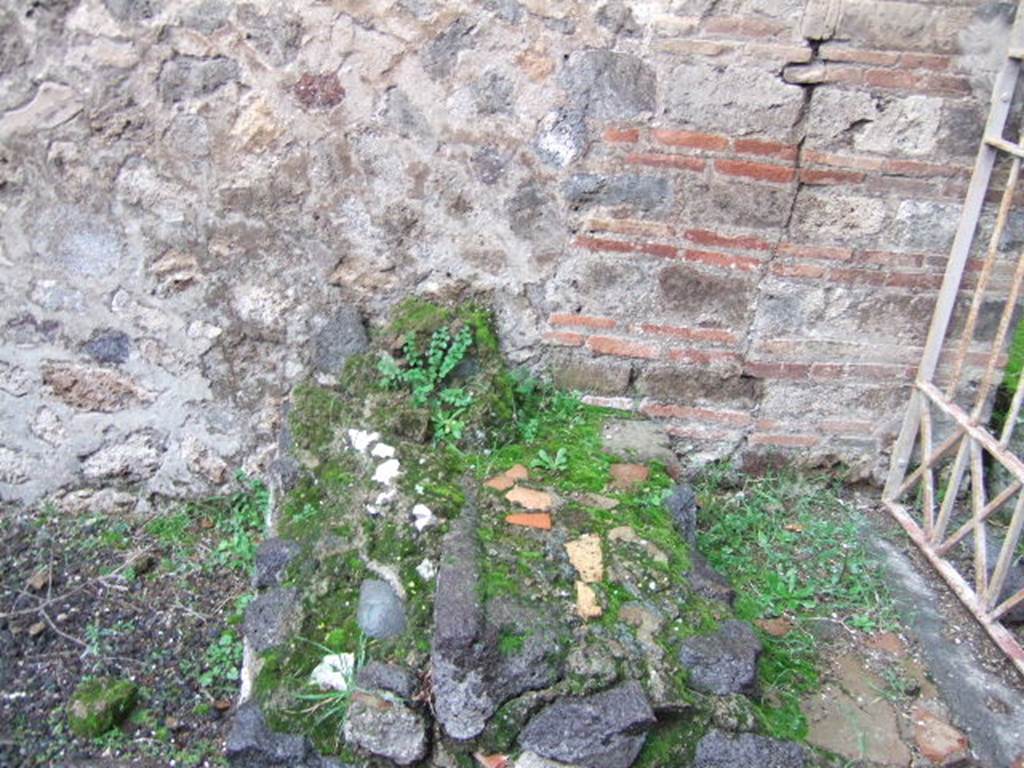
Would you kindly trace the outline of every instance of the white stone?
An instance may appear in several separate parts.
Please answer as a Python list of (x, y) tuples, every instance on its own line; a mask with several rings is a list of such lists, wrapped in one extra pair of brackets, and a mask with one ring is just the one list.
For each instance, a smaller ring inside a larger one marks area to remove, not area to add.
[(371, 449), (371, 456), (379, 458), (388, 459), (394, 457), (395, 453), (395, 448), (385, 443), (378, 443)]
[(400, 463), (397, 459), (391, 458), (378, 465), (373, 476), (373, 481), (386, 485), (391, 485), (400, 473)]
[(344, 691), (348, 690), (352, 682), (354, 667), (354, 655), (350, 653), (326, 655), (310, 675), (310, 682), (322, 689)]
[(349, 439), (353, 449), (364, 454), (369, 446), (380, 439), (380, 433), (357, 429), (349, 429), (348, 432)]
[(436, 523), (437, 519), (430, 509), (425, 504), (417, 504), (413, 507), (412, 512), (414, 519), (414, 525), (418, 531), (422, 531), (426, 528)]
[(82, 105), (75, 90), (65, 85), (53, 82), (44, 82), (39, 88), (34, 98), (28, 103), (19, 108), (5, 113), (0, 120), (0, 137), (16, 133), (52, 129), (68, 121), (81, 111)]
[(437, 570), (433, 562), (429, 559), (424, 559), (416, 568), (417, 572), (424, 581), (430, 581), (435, 577)]

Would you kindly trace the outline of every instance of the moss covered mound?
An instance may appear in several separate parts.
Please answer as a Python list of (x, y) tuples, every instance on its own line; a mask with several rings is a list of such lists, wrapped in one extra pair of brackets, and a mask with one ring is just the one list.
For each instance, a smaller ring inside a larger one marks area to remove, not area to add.
[[(474, 754), (517, 753), (526, 724), (554, 701), (579, 701), (636, 680), (658, 719), (636, 764), (666, 765), (691, 759), (700, 736), (716, 722), (717, 698), (692, 688), (679, 657), (687, 638), (713, 633), (733, 615), (729, 604), (708, 598), (691, 584), (692, 546), (664, 505), (675, 483), (657, 460), (636, 465), (604, 451), (601, 425), (614, 414), (507, 370), (487, 310), (478, 306), (444, 307), (413, 301), (400, 307), (392, 324), (374, 334), (370, 351), (350, 360), (335, 387), (304, 385), (294, 392), (289, 418), (290, 450), (300, 469), (278, 499), (273, 535), (288, 542), (289, 561), (270, 591), (293, 602), (272, 631), (261, 632), (253, 696), (274, 732), (304, 735), (321, 755), (336, 755), (356, 766), (418, 760), (418, 753), (374, 757), (364, 748), (375, 740), (345, 720), (355, 695), (362, 722), (379, 710), (374, 726), (422, 728), (435, 758), (446, 753), (452, 764), (471, 765)], [(732, 720), (756, 727), (746, 698), (728, 699)], [(422, 744), (419, 733), (396, 732), (394, 743)], [(443, 611), (437, 607), (439, 577), (451, 588)], [(391, 590), (394, 601), (367, 597)], [(335, 677), (320, 675), (332, 663)], [(253, 606), (271, 604), (263, 595)]]
[(68, 721), (73, 732), (81, 738), (96, 738), (122, 723), (135, 705), (138, 687), (131, 681), (108, 678), (94, 678), (78, 685), (68, 705)]

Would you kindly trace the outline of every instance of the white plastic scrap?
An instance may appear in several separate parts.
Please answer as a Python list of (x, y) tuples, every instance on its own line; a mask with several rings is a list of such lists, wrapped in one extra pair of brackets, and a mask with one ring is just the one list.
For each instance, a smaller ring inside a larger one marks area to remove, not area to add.
[(422, 531), (427, 527), (436, 523), (436, 518), (430, 509), (425, 504), (417, 504), (412, 508), (412, 512), (414, 519), (414, 525), (418, 531)]
[(365, 430), (355, 429), (348, 429), (349, 440), (354, 450), (364, 454), (369, 446), (380, 439), (380, 434), (376, 432), (370, 432)]
[(323, 689), (346, 691), (352, 683), (355, 659), (353, 654), (348, 653), (326, 655), (312, 672), (309, 681)]
[(391, 458), (378, 465), (373, 476), (373, 480), (384, 485), (391, 485), (397, 477), (400, 471), (400, 463), (397, 459)]
[(433, 579), (436, 574), (436, 567), (430, 559), (424, 559), (416, 568), (417, 573), (419, 574), (424, 581), (429, 581)]
[(375, 444), (371, 451), (371, 456), (384, 459), (389, 459), (395, 456), (395, 448), (385, 443), (382, 442)]

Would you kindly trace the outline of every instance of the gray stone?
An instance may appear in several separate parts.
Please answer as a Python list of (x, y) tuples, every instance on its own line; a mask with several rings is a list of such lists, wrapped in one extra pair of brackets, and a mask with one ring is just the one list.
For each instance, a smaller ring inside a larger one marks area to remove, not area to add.
[(430, 126), (422, 112), (413, 104), (405, 93), (399, 89), (392, 87), (386, 91), (383, 113), (384, 119), (397, 130), (400, 136), (407, 137), (431, 138), (432, 134)]
[(523, 13), (523, 7), (515, 0), (484, 0), (483, 7), (494, 13), (502, 20), (510, 24), (516, 24), (521, 20)]
[(153, 476), (160, 466), (165, 448), (163, 437), (151, 430), (139, 430), (119, 440), (115, 440), (89, 455), (83, 460), (82, 467), (83, 477), (93, 481), (105, 481), (120, 480), (135, 482)]
[(385, 639), (402, 634), (406, 628), (405, 608), (401, 599), (395, 592), (393, 587), (386, 580), (368, 579), (362, 582), (357, 613), (359, 626), (368, 637), (379, 639)]
[(226, 57), (199, 57), (180, 55), (164, 63), (158, 78), (158, 89), (162, 100), (168, 104), (191, 98), (201, 98), (213, 93), (228, 83), (239, 78), (239, 68), (237, 62)]
[(257, 653), (263, 652), (280, 644), (287, 639), (301, 612), (298, 592), (295, 588), (276, 587), (252, 600), (246, 608), (243, 628), (246, 639)]
[(509, 200), (506, 207), (510, 227), (513, 233), (526, 240), (550, 242), (557, 236), (560, 229), (559, 218), (554, 200), (545, 187), (533, 181), (528, 181), (523, 183)]
[(204, 0), (191, 7), (182, 17), (182, 23), (188, 27), (197, 30), (208, 36), (226, 24), (231, 10), (230, 5), (223, 0)]
[(599, 119), (632, 119), (655, 109), (656, 81), (653, 69), (635, 55), (604, 50), (586, 50), (572, 53), (561, 75), (562, 85), (576, 106), (591, 117)]
[(451, 75), (453, 69), (460, 51), (472, 46), (472, 34), (474, 26), (464, 18), (460, 16), (426, 46), (421, 55), (424, 69), (432, 79), (437, 80), (444, 79)]
[(264, 540), (257, 551), (255, 558), (252, 582), (255, 589), (264, 589), (278, 586), (282, 575), (287, 566), (301, 550), (301, 546), (297, 542), (276, 537)]
[(736, 594), (730, 582), (722, 575), (712, 568), (704, 556), (694, 550), (691, 554), (691, 569), (686, 575), (687, 582), (695, 592), (706, 598), (718, 601), (730, 606), (734, 603)]
[(665, 500), (664, 505), (669, 514), (676, 529), (684, 540), (692, 547), (696, 546), (696, 540), (698, 513), (699, 507), (695, 492), (689, 484), (678, 484)]
[(493, 147), (483, 147), (475, 152), (470, 159), (476, 176), (481, 182), (487, 185), (492, 185), (496, 183), (505, 175), (505, 171), (510, 157)]
[(682, 645), (679, 655), (680, 662), (689, 670), (689, 683), (695, 690), (721, 695), (736, 693), (752, 693), (756, 690), (758, 661), (762, 648), (760, 641), (749, 623), (737, 620), (727, 620), (722, 623), (716, 632), (709, 635), (689, 638)]
[(413, 672), (405, 667), (395, 664), (372, 661), (359, 669), (356, 678), (356, 685), (366, 690), (377, 690), (388, 691), (406, 699), (411, 698), (417, 689), (417, 679)]
[(297, 15), (277, 11), (261, 15), (254, 4), (243, 4), (237, 8), (237, 18), (239, 23), (245, 30), (245, 39), (274, 66), (281, 66), (293, 60), (297, 55), (302, 39), (303, 29), (301, 21)]
[(628, 174), (607, 176), (596, 174), (575, 174), (568, 179), (563, 188), (565, 198), (577, 208), (585, 208), (596, 205), (603, 206), (628, 205), (644, 211), (649, 211), (668, 206), (672, 201), (672, 190), (667, 178), (659, 176)]
[(520, 742), (523, 748), (547, 758), (588, 768), (628, 768), (639, 754), (646, 737), (646, 730), (655, 723), (654, 714), (639, 683), (635, 681), (628, 681), (604, 692), (585, 697), (567, 697), (554, 702), (532, 718), (520, 735)]
[(131, 352), (133, 345), (130, 337), (123, 332), (108, 328), (96, 331), (83, 346), (83, 350), (95, 361), (106, 364), (121, 364), (127, 360)]
[(103, 4), (111, 15), (119, 21), (136, 22), (152, 18), (157, 12), (161, 4), (158, 0), (103, 0)]
[(558, 168), (565, 167), (585, 154), (588, 143), (588, 132), (584, 113), (580, 110), (563, 108), (549, 113), (541, 119), (534, 141), (534, 147), (538, 156), (547, 165)]
[(718, 729), (714, 729), (705, 735), (698, 744), (693, 768), (802, 768), (807, 764), (808, 754), (805, 748), (798, 744), (747, 733), (735, 735), (730, 735)]
[(611, 0), (598, 8), (595, 18), (598, 24), (615, 34), (627, 37), (635, 37), (641, 35), (642, 29), (633, 14), (632, 9), (620, 0)]
[(252, 700), (241, 705), (236, 712), (225, 748), (225, 753), (232, 768), (329, 768), (338, 764), (319, 757), (306, 739), (302, 736), (275, 732), (270, 729), (258, 705)]
[(473, 86), (473, 91), (478, 112), (487, 115), (511, 112), (513, 104), (513, 84), (509, 79), (493, 70), (484, 73)]
[(409, 765), (423, 758), (427, 749), (427, 730), (425, 720), (421, 715), (399, 701), (364, 692), (355, 692), (347, 711), (343, 731), (346, 743), (399, 765)]
[(774, 72), (761, 68), (702, 63), (681, 63), (666, 77), (663, 98), (665, 115), (680, 125), (703, 131), (720, 131), (735, 135), (751, 134), (783, 140), (798, 121), (804, 102), (803, 87), (784, 83)]
[(313, 366), (317, 371), (328, 374), (339, 374), (349, 358), (363, 352), (368, 348), (369, 342), (362, 318), (358, 310), (350, 306), (341, 306), (313, 336)]

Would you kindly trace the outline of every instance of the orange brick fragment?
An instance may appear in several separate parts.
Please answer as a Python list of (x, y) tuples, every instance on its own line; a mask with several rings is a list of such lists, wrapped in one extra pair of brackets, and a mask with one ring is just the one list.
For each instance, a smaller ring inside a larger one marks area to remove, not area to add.
[(505, 491), (513, 487), (516, 482), (506, 474), (502, 473), (491, 478), (484, 483), (484, 486), (499, 491)]
[(545, 492), (523, 487), (517, 487), (506, 493), (506, 499), (529, 510), (545, 512), (550, 510), (553, 505), (553, 497), (549, 494)]
[(550, 530), (552, 526), (551, 516), (546, 513), (520, 513), (506, 516), (505, 521), (510, 524), (517, 525), (545, 530)]
[(527, 468), (521, 464), (516, 464), (505, 472), (505, 476), (516, 482), (526, 480), (530, 477)]
[(650, 471), (648, 467), (638, 464), (615, 464), (610, 467), (610, 472), (613, 482), (613, 486), (620, 489), (627, 490), (634, 485), (638, 483), (646, 482), (649, 477)]

